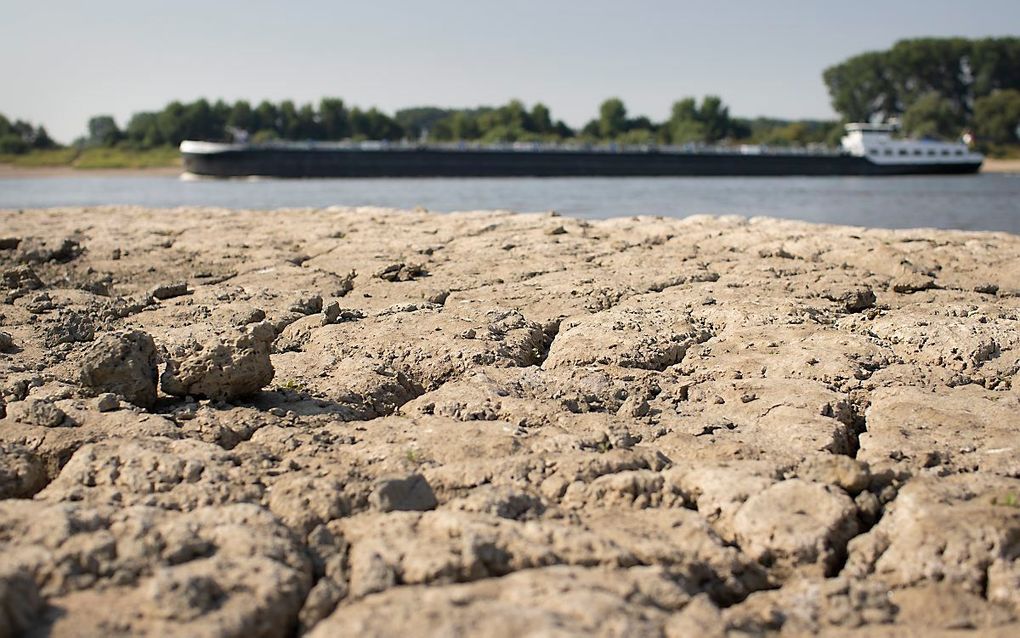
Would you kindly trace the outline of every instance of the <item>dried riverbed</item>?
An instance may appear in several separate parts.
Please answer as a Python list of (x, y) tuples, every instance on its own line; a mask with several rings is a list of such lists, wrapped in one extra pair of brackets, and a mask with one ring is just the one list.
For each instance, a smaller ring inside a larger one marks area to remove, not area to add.
[(1020, 237), (1010, 234), (871, 230), (771, 220), (623, 218), (589, 222), (564, 217), (484, 212), (444, 215), (371, 209), (288, 210), (265, 214), (214, 209), (156, 210), (123, 207), (0, 212), (0, 633), (59, 636), (524, 635), (668, 636), (826, 632), (865, 636), (971, 629), (1006, 636), (1020, 629)]

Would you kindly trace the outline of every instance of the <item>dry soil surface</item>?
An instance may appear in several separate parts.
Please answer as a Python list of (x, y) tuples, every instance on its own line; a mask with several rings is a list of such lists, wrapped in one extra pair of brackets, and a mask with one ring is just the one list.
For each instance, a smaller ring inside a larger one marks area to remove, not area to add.
[(189, 209), (90, 208), (0, 213), (0, 636), (385, 636), (389, 635), (596, 636), (847, 635), (1018, 634), (1020, 610), (1020, 238), (1009, 234), (875, 230), (740, 218), (625, 218), (591, 223), (547, 214), (480, 212), (444, 215), (371, 209), (248, 211)]

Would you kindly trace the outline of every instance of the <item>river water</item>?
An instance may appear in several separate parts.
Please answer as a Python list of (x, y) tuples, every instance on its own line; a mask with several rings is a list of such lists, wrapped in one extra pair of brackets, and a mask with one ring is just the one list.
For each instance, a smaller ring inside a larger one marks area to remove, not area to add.
[(714, 214), (762, 215), (819, 222), (890, 228), (927, 227), (1020, 232), (1020, 175), (983, 174), (947, 177), (925, 176), (874, 178), (847, 177), (715, 178), (572, 178), (238, 180), (183, 181), (175, 177), (131, 176), (101, 177), (96, 176), (0, 178), (0, 208), (26, 208), (112, 204), (134, 204), (153, 207), (195, 206), (200, 205), (248, 209), (342, 205), (372, 205), (403, 208), (423, 207), (435, 211), (506, 209), (525, 212), (555, 210), (562, 214), (595, 219), (638, 214), (677, 217), (703, 213)]

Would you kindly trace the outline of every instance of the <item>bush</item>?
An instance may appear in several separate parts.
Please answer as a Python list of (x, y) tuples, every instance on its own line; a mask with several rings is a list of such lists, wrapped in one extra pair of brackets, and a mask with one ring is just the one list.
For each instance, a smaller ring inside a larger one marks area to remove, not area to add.
[(19, 155), (27, 152), (30, 147), (28, 143), (19, 136), (13, 135), (6, 135), (0, 138), (0, 154), (6, 154)]

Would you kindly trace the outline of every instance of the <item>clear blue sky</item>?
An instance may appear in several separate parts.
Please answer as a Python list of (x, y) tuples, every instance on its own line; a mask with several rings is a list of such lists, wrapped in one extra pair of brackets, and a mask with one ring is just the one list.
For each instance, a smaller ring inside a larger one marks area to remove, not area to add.
[(5, 0), (0, 23), (0, 113), (45, 124), (56, 139), (67, 142), (81, 133), (90, 114), (110, 113), (123, 124), (133, 111), (158, 109), (171, 99), (217, 98), (316, 101), (323, 95), (343, 97), (348, 103), (391, 110), (414, 105), (470, 106), (501, 103), (516, 97), (528, 103), (542, 99), (558, 117), (577, 127), (592, 117), (602, 98), (621, 96), (631, 113), (664, 118), (673, 100), (688, 95), (719, 94), (735, 114), (822, 118), (833, 116), (820, 75), (825, 67), (861, 51), (885, 48), (904, 37), (1010, 35), (1020, 29), (1020, 0), (833, 1), (829, 0), (703, 1), (443, 0), (302, 1), (236, 0)]

